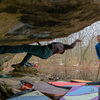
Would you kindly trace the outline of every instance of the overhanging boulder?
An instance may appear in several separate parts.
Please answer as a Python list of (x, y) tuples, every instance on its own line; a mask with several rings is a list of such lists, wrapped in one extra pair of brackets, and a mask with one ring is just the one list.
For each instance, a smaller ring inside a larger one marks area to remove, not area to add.
[[(0, 26), (0, 36), (1, 36), (0, 40), (0, 44), (6, 45), (7, 44), (11, 45), (28, 43), (29, 44), (34, 42), (37, 41), (51, 40), (55, 38), (66, 37), (69, 35), (79, 31), (90, 25), (95, 22), (100, 20), (100, 1), (98, 0), (92, 0), (94, 1), (88, 0), (81, 0), (83, 1), (77, 0), (32, 0), (34, 1), (28, 0), (25, 1), (21, 0), (14, 1), (12, 0), (1, 0), (0, 5), (0, 21), (1, 25)], [(30, 27), (29, 29), (27, 28)], [(16, 29), (16, 33), (15, 31)]]

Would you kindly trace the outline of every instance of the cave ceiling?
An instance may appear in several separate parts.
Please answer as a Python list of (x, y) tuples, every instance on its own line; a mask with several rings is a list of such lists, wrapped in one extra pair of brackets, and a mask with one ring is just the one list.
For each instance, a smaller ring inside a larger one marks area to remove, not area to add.
[(99, 21), (100, 19), (100, 1), (98, 0), (14, 0), (0, 0), (0, 45), (11, 45), (22, 44), (29, 43), (27, 44), (33, 43), (37, 41), (48, 41), (52, 40), (56, 38), (66, 37), (72, 34), (81, 30), (95, 22)]

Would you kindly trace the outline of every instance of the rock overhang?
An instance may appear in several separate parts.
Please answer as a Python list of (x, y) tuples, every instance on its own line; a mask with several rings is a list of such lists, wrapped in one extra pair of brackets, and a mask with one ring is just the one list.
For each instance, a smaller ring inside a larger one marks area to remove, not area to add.
[(29, 44), (36, 41), (42, 41), (46, 40), (48, 41), (57, 38), (66, 37), (69, 35), (79, 31), (90, 25), (95, 22), (100, 20), (100, 1), (98, 0), (92, 0), (94, 1), (88, 0), (81, 0), (83, 1), (77, 0), (38, 0), (34, 1), (28, 0), (25, 1), (21, 0), (13, 1), (5, 0), (3, 1), (1, 0), (0, 5), (1, 5), (0, 10), (1, 11), (0, 16), (1, 21), (0, 32), (0, 38), (1, 36), (0, 43), (2, 45), (11, 45), (28, 43)]

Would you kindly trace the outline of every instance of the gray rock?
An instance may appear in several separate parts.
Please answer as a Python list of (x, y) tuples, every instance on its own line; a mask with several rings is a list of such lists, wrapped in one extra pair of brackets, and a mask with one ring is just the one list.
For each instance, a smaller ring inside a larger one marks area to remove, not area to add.
[(31, 25), (26, 23), (19, 22), (16, 26), (15, 24), (15, 27), (11, 30), (6, 33), (9, 34), (17, 34), (19, 35), (22, 34), (20, 35), (24, 34), (22, 35), (30, 33), (30, 31), (34, 29), (34, 26)]
[(31, 34), (30, 37), (32, 39), (37, 38), (41, 39), (50, 38), (53, 36), (49, 33), (52, 33), (48, 31), (45, 32), (40, 34)]

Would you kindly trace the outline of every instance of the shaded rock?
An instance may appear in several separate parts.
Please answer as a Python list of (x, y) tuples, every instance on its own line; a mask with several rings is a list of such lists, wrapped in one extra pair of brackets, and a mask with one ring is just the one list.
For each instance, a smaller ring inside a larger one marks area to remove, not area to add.
[(15, 54), (3, 54), (5, 55), (0, 55), (0, 65), (1, 65), (5, 62), (9, 60), (15, 56)]
[[(1, 4), (0, 9), (1, 13), (0, 14), (0, 20), (1, 24), (0, 29), (0, 44), (7, 45), (26, 44), (24, 43), (30, 44), (33, 42), (37, 41), (50, 40), (57, 38), (66, 37), (72, 34), (81, 30), (95, 22), (100, 20), (100, 1), (98, 0), (92, 0), (94, 1), (88, 0), (89, 1), (85, 0), (80, 1), (78, 0), (34, 0), (36, 1), (26, 0), (25, 2), (22, 0), (12, 1), (14, 0), (8, 1), (10, 0), (2, 0), (0, 4)], [(33, 32), (32, 29), (35, 27), (34, 26), (36, 27)], [(43, 31), (49, 31), (45, 33)]]
[(0, 96), (2, 100), (4, 100), (12, 96), (13, 94), (18, 92), (18, 88), (17, 90), (16, 87), (17, 82), (15, 80), (15, 82), (11, 80), (7, 79), (0, 79)]
[[(89, 1), (85, 0), (80, 1), (78, 0), (34, 0), (36, 1), (27, 0), (24, 2), (23, 0), (19, 0), (15, 1), (11, 0), (12, 1), (7, 0), (3, 1), (4, 0), (1, 1), (0, 12), (1, 10), (0, 16), (0, 20), (1, 24), (0, 29), (0, 37), (2, 37), (0, 40), (0, 44), (4, 44), (4, 45), (8, 44), (11, 45), (28, 43), (29, 44), (36, 41), (51, 40), (57, 38), (66, 37), (69, 35), (79, 31), (90, 25), (95, 22), (100, 20), (100, 1), (98, 0), (92, 0), (94, 1), (88, 0)], [(48, 31), (52, 33), (41, 33), (39, 33), (43, 31)], [(33, 30), (35, 31), (30, 32), (34, 27), (35, 26), (36, 28)]]
[(20, 34), (24, 35), (25, 34), (31, 33), (29, 32), (34, 29), (34, 26), (31, 25), (26, 23), (19, 22), (17, 25), (15, 25), (13, 29), (6, 33), (9, 34), (14, 34), (12, 35), (17, 34), (19, 35)]
[(22, 91), (20, 89), (21, 85), (21, 82), (19, 81), (23, 80), (27, 80), (25, 81), (32, 83), (41, 81), (39, 80), (40, 79), (35, 76), (34, 77), (28, 76), (22, 76), (24, 77), (19, 77), (5, 78), (0, 78), (0, 99), (4, 100), (9, 98), (13, 96), (15, 94)]

